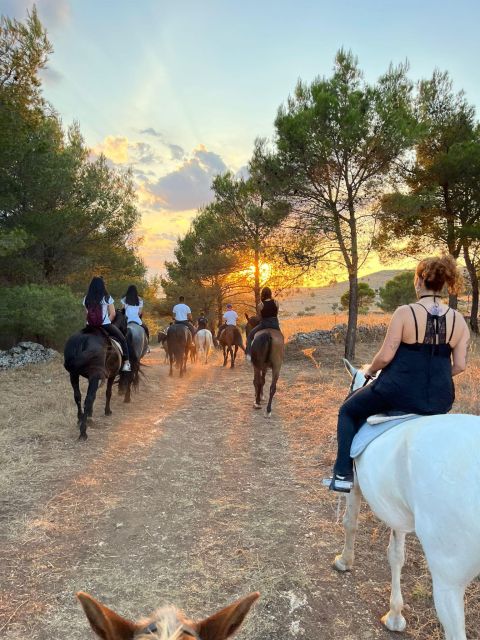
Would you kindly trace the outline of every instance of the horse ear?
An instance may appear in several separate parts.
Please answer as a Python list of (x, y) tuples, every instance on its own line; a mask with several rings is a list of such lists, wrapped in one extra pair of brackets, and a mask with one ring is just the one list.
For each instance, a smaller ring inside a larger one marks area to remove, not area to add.
[(345, 367), (349, 373), (351, 377), (353, 377), (357, 371), (357, 370), (347, 359), (343, 358), (342, 359)]
[(93, 630), (100, 639), (105, 640), (131, 640), (138, 626), (134, 623), (125, 619), (117, 614), (85, 592), (78, 592), (76, 595), (80, 602)]
[(254, 592), (230, 605), (207, 618), (195, 624), (195, 629), (202, 640), (224, 640), (236, 632), (241, 625), (245, 617), (249, 611), (253, 603), (257, 600), (260, 595), (258, 592)]

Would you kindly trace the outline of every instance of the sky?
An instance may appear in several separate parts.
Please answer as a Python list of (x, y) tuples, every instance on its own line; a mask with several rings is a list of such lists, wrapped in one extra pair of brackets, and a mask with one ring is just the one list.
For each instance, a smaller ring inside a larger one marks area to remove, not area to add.
[[(477, 0), (345, 0), (338, 2), (319, 0), (184, 0), (180, 2), (155, 0), (37, 0), (37, 8), (55, 50), (43, 75), (44, 93), (68, 126), (76, 120), (93, 154), (104, 153), (116, 166), (133, 169), (143, 219), (138, 234), (144, 238), (140, 250), (151, 273), (162, 272), (164, 259), (171, 259), (177, 237), (185, 233), (197, 209), (210, 201), (212, 177), (229, 169), (237, 174), (245, 170), (256, 137), (273, 138), (276, 111), (293, 90), (299, 78), (307, 82), (331, 72), (336, 51), (342, 47), (353, 50), (368, 81), (375, 81), (391, 63), (409, 61), (412, 80), (430, 77), (434, 68), (450, 71), (456, 90), (465, 89), (468, 100), (480, 110), (479, 42), (480, 4)], [(0, 13), (23, 20), (31, 0), (0, 0)], [(371, 260), (370, 270), (380, 265)]]

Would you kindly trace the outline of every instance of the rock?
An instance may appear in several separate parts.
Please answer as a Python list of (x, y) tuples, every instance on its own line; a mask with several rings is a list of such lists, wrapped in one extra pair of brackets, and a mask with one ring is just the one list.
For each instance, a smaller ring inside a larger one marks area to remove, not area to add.
[(56, 351), (33, 342), (26, 341), (19, 343), (10, 349), (5, 351), (0, 351), (0, 370), (2, 370), (24, 366), (31, 364), (44, 363), (49, 361), (58, 355)]

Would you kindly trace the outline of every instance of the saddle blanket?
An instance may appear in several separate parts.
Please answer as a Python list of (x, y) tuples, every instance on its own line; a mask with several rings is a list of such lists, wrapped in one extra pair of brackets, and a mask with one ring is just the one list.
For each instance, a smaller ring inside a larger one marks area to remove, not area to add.
[(359, 430), (353, 439), (350, 452), (350, 456), (354, 458), (358, 457), (374, 439), (396, 426), (410, 420), (422, 417), (416, 414), (404, 414), (400, 416), (396, 415), (391, 416), (383, 414), (378, 414), (369, 417)]
[(110, 336), (108, 336), (108, 338), (113, 347), (117, 350), (117, 351), (121, 358), (122, 356), (122, 349), (120, 343), (115, 339)]

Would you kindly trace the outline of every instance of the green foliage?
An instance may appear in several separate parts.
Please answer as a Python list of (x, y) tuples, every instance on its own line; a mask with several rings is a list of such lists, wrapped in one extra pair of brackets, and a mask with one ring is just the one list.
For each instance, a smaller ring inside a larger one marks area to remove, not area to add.
[[(370, 243), (362, 247), (362, 237), (370, 237), (372, 220), (367, 211), (374, 211), (383, 190), (383, 182), (390, 174), (395, 161), (399, 160), (411, 145), (416, 135), (416, 125), (412, 108), (412, 84), (406, 75), (407, 65), (393, 66), (373, 85), (365, 82), (357, 60), (350, 52), (340, 50), (336, 56), (333, 74), (328, 78), (318, 78), (310, 85), (300, 82), (285, 106), (280, 108), (275, 122), (277, 137), (277, 164), (272, 170), (274, 183), (283, 185), (295, 213), (298, 232), (317, 236), (317, 258), (322, 261), (341, 259), (349, 275), (351, 289), (356, 286), (360, 261), (370, 247)], [(346, 343), (346, 356), (353, 357), (354, 349), (357, 307), (354, 296), (350, 296), (349, 321)]]
[(84, 324), (84, 314), (80, 299), (74, 295), (67, 286), (52, 286), (32, 284), (28, 285), (0, 288), (0, 320), (3, 335), (12, 337), (12, 341), (31, 340), (60, 349), (68, 336), (81, 328)]
[[(360, 313), (368, 313), (369, 306), (374, 302), (375, 298), (375, 292), (367, 283), (359, 282), (357, 289), (357, 298), (359, 310)], [(349, 305), (350, 295), (350, 291), (348, 290), (341, 296), (340, 300), (341, 306), (348, 309)]]
[(414, 302), (416, 298), (416, 294), (413, 281), (414, 279), (414, 272), (408, 271), (399, 274), (385, 284), (385, 287), (381, 287), (379, 291), (380, 301), (379, 305), (382, 310), (389, 312), (394, 311), (397, 307)]

